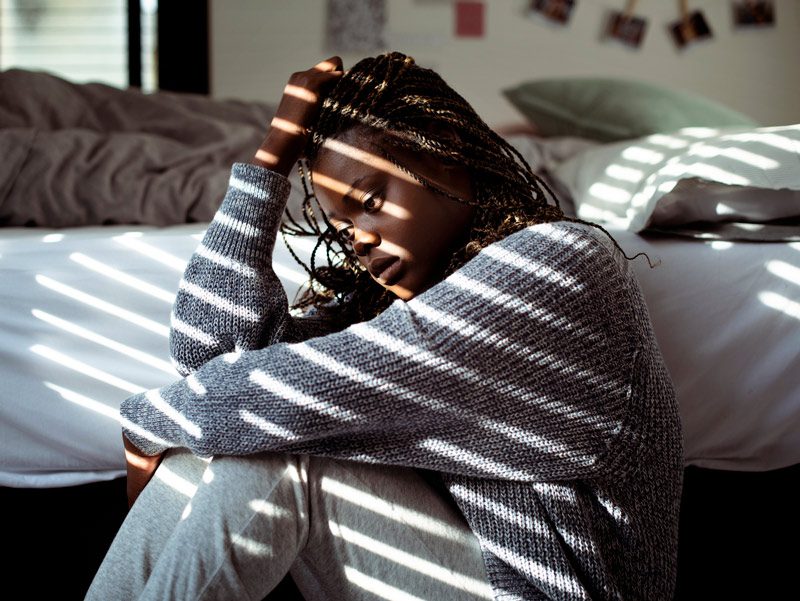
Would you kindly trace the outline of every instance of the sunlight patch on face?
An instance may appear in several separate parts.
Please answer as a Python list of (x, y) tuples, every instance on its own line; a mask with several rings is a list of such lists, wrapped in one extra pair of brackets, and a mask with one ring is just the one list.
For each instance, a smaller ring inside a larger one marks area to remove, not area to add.
[(375, 539), (333, 521), (329, 520), (329, 528), (332, 534), (348, 543), (362, 548), (374, 554), (406, 567), (421, 574), (449, 585), (454, 589), (467, 592), (484, 599), (493, 599), (491, 587), (486, 583), (456, 572)]
[[(350, 185), (346, 183), (316, 171), (312, 174), (312, 180), (315, 186), (320, 186), (334, 193), (334, 195), (343, 196), (350, 190)], [(408, 220), (412, 218), (412, 214), (405, 209), (385, 198), (380, 210), (398, 219), (404, 220)], [(369, 191), (358, 188), (354, 188), (350, 194), (354, 198), (361, 198), (368, 194)]]
[(413, 177), (400, 169), (393, 163), (379, 156), (332, 138), (327, 138), (323, 144), (323, 148), (336, 152), (342, 155), (359, 162), (371, 168), (378, 169), (407, 182), (421, 187), (422, 185)]

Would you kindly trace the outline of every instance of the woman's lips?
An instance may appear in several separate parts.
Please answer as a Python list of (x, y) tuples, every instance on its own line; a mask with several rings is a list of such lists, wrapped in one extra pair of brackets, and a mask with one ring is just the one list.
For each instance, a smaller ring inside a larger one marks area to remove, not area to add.
[(399, 278), (402, 267), (402, 262), (396, 257), (392, 257), (387, 260), (380, 260), (376, 262), (377, 264), (371, 267), (370, 271), (375, 278), (385, 285), (389, 286), (395, 283)]

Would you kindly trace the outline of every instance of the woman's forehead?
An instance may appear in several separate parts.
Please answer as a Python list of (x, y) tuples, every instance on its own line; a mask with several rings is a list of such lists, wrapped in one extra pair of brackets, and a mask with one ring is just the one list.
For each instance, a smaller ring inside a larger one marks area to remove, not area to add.
[(314, 170), (315, 174), (322, 173), (330, 177), (344, 176), (355, 177), (362, 177), (373, 174), (386, 174), (414, 184), (418, 183), (416, 179), (389, 160), (378, 154), (378, 149), (372, 146), (339, 139), (327, 139), (323, 145), (323, 150), (320, 155)]

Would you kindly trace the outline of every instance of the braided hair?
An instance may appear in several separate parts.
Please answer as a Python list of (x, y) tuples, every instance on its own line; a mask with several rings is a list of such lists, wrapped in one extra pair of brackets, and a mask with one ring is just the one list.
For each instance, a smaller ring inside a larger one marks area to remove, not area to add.
[[(396, 51), (362, 60), (346, 72), (324, 100), (316, 123), (310, 132), (303, 159), (298, 164), (304, 195), (299, 218), (288, 212), (280, 230), (293, 256), (309, 275), (309, 285), (296, 298), (292, 308), (298, 312), (313, 307), (328, 318), (341, 320), (342, 325), (374, 317), (386, 308), (396, 297), (373, 280), (344, 239), (328, 221), (314, 193), (311, 169), (325, 140), (359, 129), (367, 130), (367, 139), (379, 136), (392, 142), (375, 146), (380, 154), (425, 187), (454, 200), (474, 204), (475, 210), (465, 244), (455, 250), (443, 275), (448, 275), (463, 265), (486, 246), (530, 225), (556, 221), (572, 221), (596, 227), (603, 231), (626, 258), (631, 260), (640, 255), (628, 257), (613, 237), (600, 225), (566, 216), (561, 209), (559, 200), (545, 182), (537, 176), (519, 152), (486, 124), (463, 98), (448, 86), (435, 71), (418, 66), (412, 58)], [(445, 164), (466, 166), (472, 181), (475, 200), (469, 201), (456, 197), (403, 165), (391, 152), (392, 147), (426, 153)], [(317, 240), (307, 266), (291, 248), (286, 236), (315, 236)], [(447, 126), (458, 135), (457, 143), (447, 136), (434, 134), (430, 124)], [(317, 253), (324, 251), (328, 265), (317, 265)], [(556, 202), (549, 205), (543, 188)]]

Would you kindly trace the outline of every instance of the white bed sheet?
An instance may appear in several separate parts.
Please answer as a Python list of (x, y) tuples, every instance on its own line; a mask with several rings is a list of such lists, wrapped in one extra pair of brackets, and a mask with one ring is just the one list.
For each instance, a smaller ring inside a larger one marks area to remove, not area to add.
[[(2, 307), (0, 314), (0, 485), (22, 487), (67, 486), (117, 477), (125, 473), (117, 411), (120, 402), (132, 393), (168, 384), (179, 377), (169, 363), (167, 334), (170, 308), (183, 269), (207, 226), (201, 223), (164, 227), (105, 226), (55, 230), (10, 227), (0, 231), (0, 274)], [(647, 238), (622, 230), (610, 230), (629, 255), (644, 250), (662, 265), (650, 271), (643, 256), (634, 261), (660, 344), (677, 389), (684, 424), (686, 465), (757, 472), (800, 463), (800, 356), (800, 243), (730, 243), (668, 238)], [(304, 276), (279, 239), (275, 256), (276, 268), (291, 298)]]

